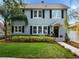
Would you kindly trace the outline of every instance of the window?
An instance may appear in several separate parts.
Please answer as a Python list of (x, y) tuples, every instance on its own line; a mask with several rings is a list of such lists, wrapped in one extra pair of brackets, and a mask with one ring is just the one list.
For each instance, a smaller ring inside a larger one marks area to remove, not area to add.
[(38, 18), (42, 17), (43, 14), (41, 10), (34, 10), (34, 18)]
[(43, 28), (43, 32), (44, 34), (48, 34), (48, 26), (44, 26)]
[(39, 11), (39, 17), (42, 17), (42, 11)]
[(14, 32), (17, 33), (22, 33), (24, 29), (21, 29), (25, 26), (14, 26)]
[(42, 26), (38, 26), (38, 32), (39, 34), (42, 33)]
[(35, 26), (33, 26), (33, 33), (36, 34), (37, 32), (37, 27)]
[(34, 35), (38, 35), (42, 34), (47, 35), (48, 33), (48, 26), (32, 26), (32, 34)]
[(37, 17), (37, 11), (34, 11), (34, 17)]
[(61, 18), (61, 10), (52, 10), (52, 18)]

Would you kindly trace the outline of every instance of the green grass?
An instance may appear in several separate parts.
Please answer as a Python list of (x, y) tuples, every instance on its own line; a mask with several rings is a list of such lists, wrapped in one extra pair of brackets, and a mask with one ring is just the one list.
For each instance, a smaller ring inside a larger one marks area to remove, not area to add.
[(72, 53), (68, 50), (67, 50), (61, 46), (55, 43), (51, 44), (52, 43), (0, 43), (0, 57), (42, 57), (40, 58), (45, 57), (75, 57), (73, 53)]

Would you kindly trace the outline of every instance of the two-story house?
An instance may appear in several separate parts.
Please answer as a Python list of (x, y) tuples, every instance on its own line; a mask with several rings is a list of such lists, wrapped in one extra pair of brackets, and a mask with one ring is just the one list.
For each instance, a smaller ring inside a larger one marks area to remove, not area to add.
[(66, 16), (67, 18), (67, 11), (68, 7), (62, 4), (48, 4), (43, 3), (39, 4), (25, 4), (27, 5), (23, 8), (24, 10), (24, 12), (27, 17), (28, 21), (28, 25), (25, 25), (25, 21), (19, 20), (13, 21), (12, 24), (12, 34), (15, 35), (52, 35), (52, 33), (55, 37), (59, 38), (60, 37), (64, 39), (65, 37), (66, 29), (65, 31), (64, 20)]

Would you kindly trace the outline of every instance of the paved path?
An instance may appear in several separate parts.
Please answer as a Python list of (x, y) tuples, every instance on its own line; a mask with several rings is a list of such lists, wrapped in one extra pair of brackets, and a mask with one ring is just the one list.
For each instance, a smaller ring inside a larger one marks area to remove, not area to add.
[(79, 59), (79, 58), (14, 58), (4, 57), (0, 57), (0, 59)]
[(58, 42), (58, 43), (68, 49), (74, 53), (79, 56), (79, 49), (72, 46), (64, 42)]

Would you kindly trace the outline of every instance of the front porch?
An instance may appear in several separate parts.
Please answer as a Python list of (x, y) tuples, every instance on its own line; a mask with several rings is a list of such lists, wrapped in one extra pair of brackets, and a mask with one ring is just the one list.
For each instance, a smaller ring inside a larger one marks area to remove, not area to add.
[(50, 25), (51, 29), (49, 30), (51, 30), (50, 35), (54, 37), (55, 37), (55, 41), (65, 41), (65, 38), (66, 30), (64, 26), (64, 25), (57, 23), (52, 24)]

